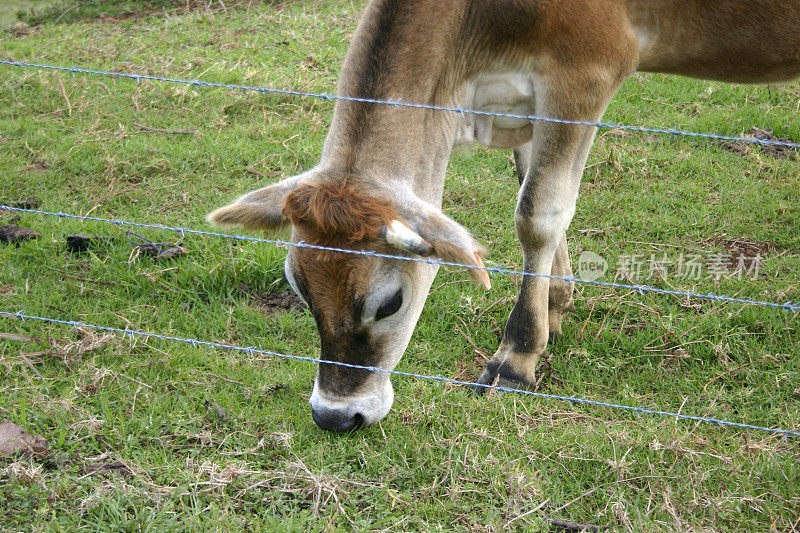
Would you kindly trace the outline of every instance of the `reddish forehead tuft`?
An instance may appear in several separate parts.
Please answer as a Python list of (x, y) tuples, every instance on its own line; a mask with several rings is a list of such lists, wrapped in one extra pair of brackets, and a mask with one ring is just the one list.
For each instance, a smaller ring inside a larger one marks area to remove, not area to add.
[(384, 226), (398, 216), (390, 202), (361, 194), (345, 183), (308, 183), (300, 186), (290, 193), (284, 201), (283, 214), (294, 226), (301, 228), (312, 244), (337, 245), (346, 245), (377, 238)]

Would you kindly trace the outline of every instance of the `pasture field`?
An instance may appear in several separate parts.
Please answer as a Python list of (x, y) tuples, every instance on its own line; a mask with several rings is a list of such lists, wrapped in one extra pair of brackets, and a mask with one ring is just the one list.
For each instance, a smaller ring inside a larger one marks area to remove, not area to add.
[[(459, 387), (395, 376), (395, 408), (378, 426), (342, 436), (321, 431), (313, 424), (307, 402), (315, 370), (312, 364), (163, 341), (0, 317), (0, 422), (7, 419), (49, 440), (47, 458), (0, 457), (0, 530), (66, 531), (81, 528), (112, 531), (225, 530), (347, 531), (352, 530), (448, 531), (551, 530), (554, 520), (626, 530), (797, 531), (800, 527), (800, 438), (509, 394), (478, 397)], [(0, 66), (0, 203), (38, 197), (40, 209), (209, 230), (203, 216), (244, 192), (308, 168), (317, 161), (332, 111), (332, 102), (235, 91)], [(800, 299), (800, 159), (795, 155), (705, 140), (603, 130), (593, 148), (569, 238), (575, 267), (582, 252), (595, 252), (609, 263), (604, 279), (781, 302)], [(42, 234), (38, 239), (0, 247), (0, 310), (239, 345), (311, 357), (319, 355), (313, 317), (281, 294), (283, 248), (146, 229), (135, 233), (154, 242), (180, 242), (188, 254), (162, 262), (136, 251), (118, 226), (24, 214), (15, 223)], [(562, 339), (552, 345), (552, 372), (539, 391), (786, 429), (800, 428), (800, 319), (786, 311), (582, 285)], [(205, 2), (131, 15), (58, 19), (57, 11), (37, 19), (41, 24), (0, 34), (0, 59), (332, 93), (362, 2), (298, 0), (290, 2)], [(800, 83), (776, 87), (732, 85), (657, 75), (639, 75), (627, 82), (604, 117), (613, 122), (740, 135), (755, 127), (773, 129), (776, 137), (800, 140)], [(472, 285), (463, 270), (441, 270), (399, 371), (474, 380), (495, 348), (520, 280), (497, 275), (489, 292)], [(521, 257), (512, 226), (517, 185), (509, 152), (477, 148), (456, 153), (449, 168), (443, 209), (490, 247), (489, 264), (521, 268)], [(78, 232), (112, 237), (82, 254), (67, 252), (64, 238)], [(704, 268), (694, 276), (677, 268), (690, 259)], [(651, 258), (660, 259), (666, 271), (653, 276)], [(14, 214), (0, 211), (0, 224), (10, 223)], [(731, 258), (746, 257), (738, 275)]]
[(6, 0), (0, 10), (0, 24), (4, 27), (14, 23), (18, 22), (19, 14), (23, 12), (23, 17), (28, 14), (37, 9), (52, 5), (46, 0)]

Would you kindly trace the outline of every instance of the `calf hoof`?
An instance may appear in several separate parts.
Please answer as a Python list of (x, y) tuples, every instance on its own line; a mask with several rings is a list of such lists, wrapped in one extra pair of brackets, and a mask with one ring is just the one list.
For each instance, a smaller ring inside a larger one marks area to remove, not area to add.
[(530, 391), (534, 391), (539, 387), (534, 379), (530, 379), (516, 372), (506, 365), (495, 362), (490, 362), (477, 380), (477, 383), (487, 386), (473, 385), (473, 391), (478, 395), (484, 394), (489, 390), (498, 390), (491, 387), (502, 387), (510, 389)]

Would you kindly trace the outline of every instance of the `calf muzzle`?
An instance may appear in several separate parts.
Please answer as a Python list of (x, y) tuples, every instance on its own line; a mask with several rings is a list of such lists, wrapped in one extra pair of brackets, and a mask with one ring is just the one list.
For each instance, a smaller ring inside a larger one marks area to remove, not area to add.
[(357, 429), (365, 425), (365, 417), (360, 412), (353, 413), (347, 409), (333, 409), (323, 406), (312, 407), (312, 417), (315, 423), (321, 428), (325, 430), (342, 433)]

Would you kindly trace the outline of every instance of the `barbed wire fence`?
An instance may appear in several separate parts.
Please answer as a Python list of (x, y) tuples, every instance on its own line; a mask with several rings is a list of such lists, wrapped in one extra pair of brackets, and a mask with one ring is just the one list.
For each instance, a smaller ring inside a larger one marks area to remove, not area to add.
[[(486, 390), (515, 393), (541, 398), (645, 414), (767, 432), (785, 436), (800, 436), (800, 430), (763, 427), (711, 417), (702, 417), (642, 407), (601, 402), (584, 398), (554, 395), (521, 389), (463, 381), (454, 379), (323, 360), (316, 358), (280, 353), (249, 347), (243, 347), (195, 339), (175, 337), (131, 329), (122, 329), (74, 321), (70, 321), (0, 310), (0, 317), (28, 320), (118, 333), (131, 338), (142, 337), (243, 352), (249, 355), (265, 355), (320, 364), (329, 364), (365, 370)], [(480, 267), (419, 257), (391, 255), (365, 250), (345, 249), (278, 240), (203, 231), (189, 228), (143, 223), (0, 205), (0, 210), (126, 226), (171, 231), (183, 235), (190, 234), (283, 246), (291, 246), (388, 259), (423, 262), (430, 264), (470, 269), (483, 269), (492, 274), (542, 277), (611, 288), (632, 290), (639, 294), (650, 293), (694, 298), (781, 310), (796, 313), (800, 311), (800, 302), (768, 302), (707, 293), (670, 290), (643, 285), (632, 285), (520, 271), (498, 267)], [(0, 60), (0, 64), (22, 68), (32, 68), (129, 79), (139, 82), (143, 80), (185, 84), (201, 87), (234, 89), (329, 100), (335, 100), (453, 112), (463, 115), (470, 114), (552, 122), (651, 133), (779, 146), (800, 149), (800, 144), (781, 140), (729, 136), (672, 129), (652, 128), (602, 122), (573, 121), (550, 117), (487, 112), (478, 110), (437, 106), (396, 101), (258, 87), (126, 73)]]

